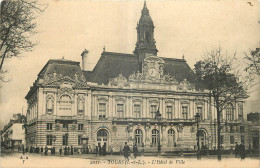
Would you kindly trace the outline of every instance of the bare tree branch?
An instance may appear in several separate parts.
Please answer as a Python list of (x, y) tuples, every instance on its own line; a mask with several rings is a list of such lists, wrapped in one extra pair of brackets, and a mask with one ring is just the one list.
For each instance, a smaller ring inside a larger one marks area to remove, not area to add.
[(26, 52), (31, 51), (37, 43), (31, 40), (31, 37), (37, 33), (36, 29), (37, 23), (36, 25), (35, 19), (37, 18), (37, 14), (41, 13), (45, 10), (47, 6), (43, 4), (39, 4), (37, 0), (4, 0), (1, 2), (0, 21), (0, 56), (1, 62), (0, 67), (0, 71), (4, 73), (3, 67), (4, 63), (7, 58), (17, 57), (21, 57), (25, 51)]

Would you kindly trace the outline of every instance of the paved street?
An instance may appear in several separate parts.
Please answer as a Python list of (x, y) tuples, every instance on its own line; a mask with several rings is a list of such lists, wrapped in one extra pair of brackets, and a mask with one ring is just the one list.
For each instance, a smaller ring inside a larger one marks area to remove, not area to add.
[(186, 167), (217, 167), (215, 168), (224, 167), (245, 167), (250, 168), (259, 167), (260, 163), (258, 158), (247, 158), (243, 160), (234, 157), (230, 155), (224, 155), (222, 161), (220, 162), (216, 160), (216, 156), (202, 156), (202, 159), (198, 161), (195, 157), (178, 157), (174, 156), (170, 157), (158, 156), (141, 156), (137, 158), (130, 158), (128, 163), (123, 157), (124, 156), (116, 155), (97, 156), (94, 154), (87, 154), (77, 155), (79, 154), (64, 156), (65, 155), (60, 156), (58, 155), (52, 156), (50, 155), (46, 156), (42, 154), (28, 153), (24, 155), (21, 153), (10, 151), (5, 150), (1, 152), (0, 162), (2, 167), (101, 167), (105, 166), (112, 167), (156, 167), (160, 166), (167, 167), (175, 167), (179, 168)]

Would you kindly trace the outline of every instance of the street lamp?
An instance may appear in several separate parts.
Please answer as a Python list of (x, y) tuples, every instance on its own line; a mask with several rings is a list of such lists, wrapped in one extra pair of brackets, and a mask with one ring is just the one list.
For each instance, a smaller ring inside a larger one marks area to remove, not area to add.
[(199, 126), (200, 114), (198, 113), (196, 113), (195, 117), (197, 124), (197, 148), (198, 146), (197, 158), (198, 160), (201, 159), (200, 150), (199, 133)]

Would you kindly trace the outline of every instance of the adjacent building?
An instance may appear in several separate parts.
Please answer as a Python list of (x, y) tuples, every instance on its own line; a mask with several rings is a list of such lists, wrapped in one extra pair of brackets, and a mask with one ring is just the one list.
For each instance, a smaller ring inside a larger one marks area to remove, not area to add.
[[(259, 140), (260, 128), (260, 113), (258, 112), (254, 112), (256, 113), (250, 113), (247, 115), (248, 127), (248, 134), (249, 140), (252, 140), (252, 144), (251, 149), (259, 150), (260, 138)], [(249, 144), (251, 144), (250, 142)]]
[[(145, 148), (145, 150), (156, 150), (159, 143), (163, 152), (184, 149), (193, 150), (197, 144), (196, 133), (199, 132), (200, 146), (204, 145), (213, 150), (217, 145), (216, 112), (209, 94), (197, 80), (194, 73), (184, 59), (167, 58), (160, 55), (156, 47), (154, 32), (154, 24), (145, 3), (137, 27), (137, 40), (133, 54), (120, 53), (103, 51), (98, 62), (92, 71), (87, 71), (88, 50), (82, 52), (82, 69), (79, 62), (62, 59), (49, 60), (39, 73), (35, 82), (25, 97), (28, 103), (27, 120), (27, 131), (26, 138), (27, 146), (39, 146), (58, 147), (71, 146), (80, 148), (87, 146), (93, 149), (99, 145), (107, 145), (107, 150), (120, 151), (125, 141), (131, 145), (134, 143)], [(235, 146), (235, 142), (242, 143), (247, 143), (244, 133), (243, 116), (244, 98), (240, 98), (229, 105), (223, 112), (221, 122), (222, 127), (221, 142), (224, 149), (229, 149)], [(195, 117), (196, 113), (200, 114), (199, 130), (197, 130)]]
[(25, 145), (25, 130), (24, 125), (26, 122), (26, 117), (23, 115), (19, 114), (15, 114), (13, 115), (13, 119), (10, 120), (8, 124), (4, 126), (4, 128), (1, 132), (1, 138), (3, 147), (10, 148), (18, 148), (18, 146)]

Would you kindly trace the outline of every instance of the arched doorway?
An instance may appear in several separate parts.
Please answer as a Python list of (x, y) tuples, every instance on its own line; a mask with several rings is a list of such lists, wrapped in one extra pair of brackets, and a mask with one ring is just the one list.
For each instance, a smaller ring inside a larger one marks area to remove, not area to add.
[(135, 144), (138, 146), (142, 146), (143, 140), (143, 135), (142, 130), (138, 129), (136, 129), (134, 133)]
[(168, 146), (169, 146), (173, 147), (175, 143), (175, 131), (173, 129), (169, 129), (168, 132)]
[(104, 129), (100, 129), (99, 131), (98, 129), (97, 136), (97, 145), (102, 147), (104, 144), (106, 147), (107, 150), (108, 148), (108, 140), (109, 136), (108, 135), (108, 131)]
[(206, 142), (206, 134), (204, 130), (199, 130), (198, 132), (199, 138), (200, 148), (202, 148), (202, 147), (207, 145)]

